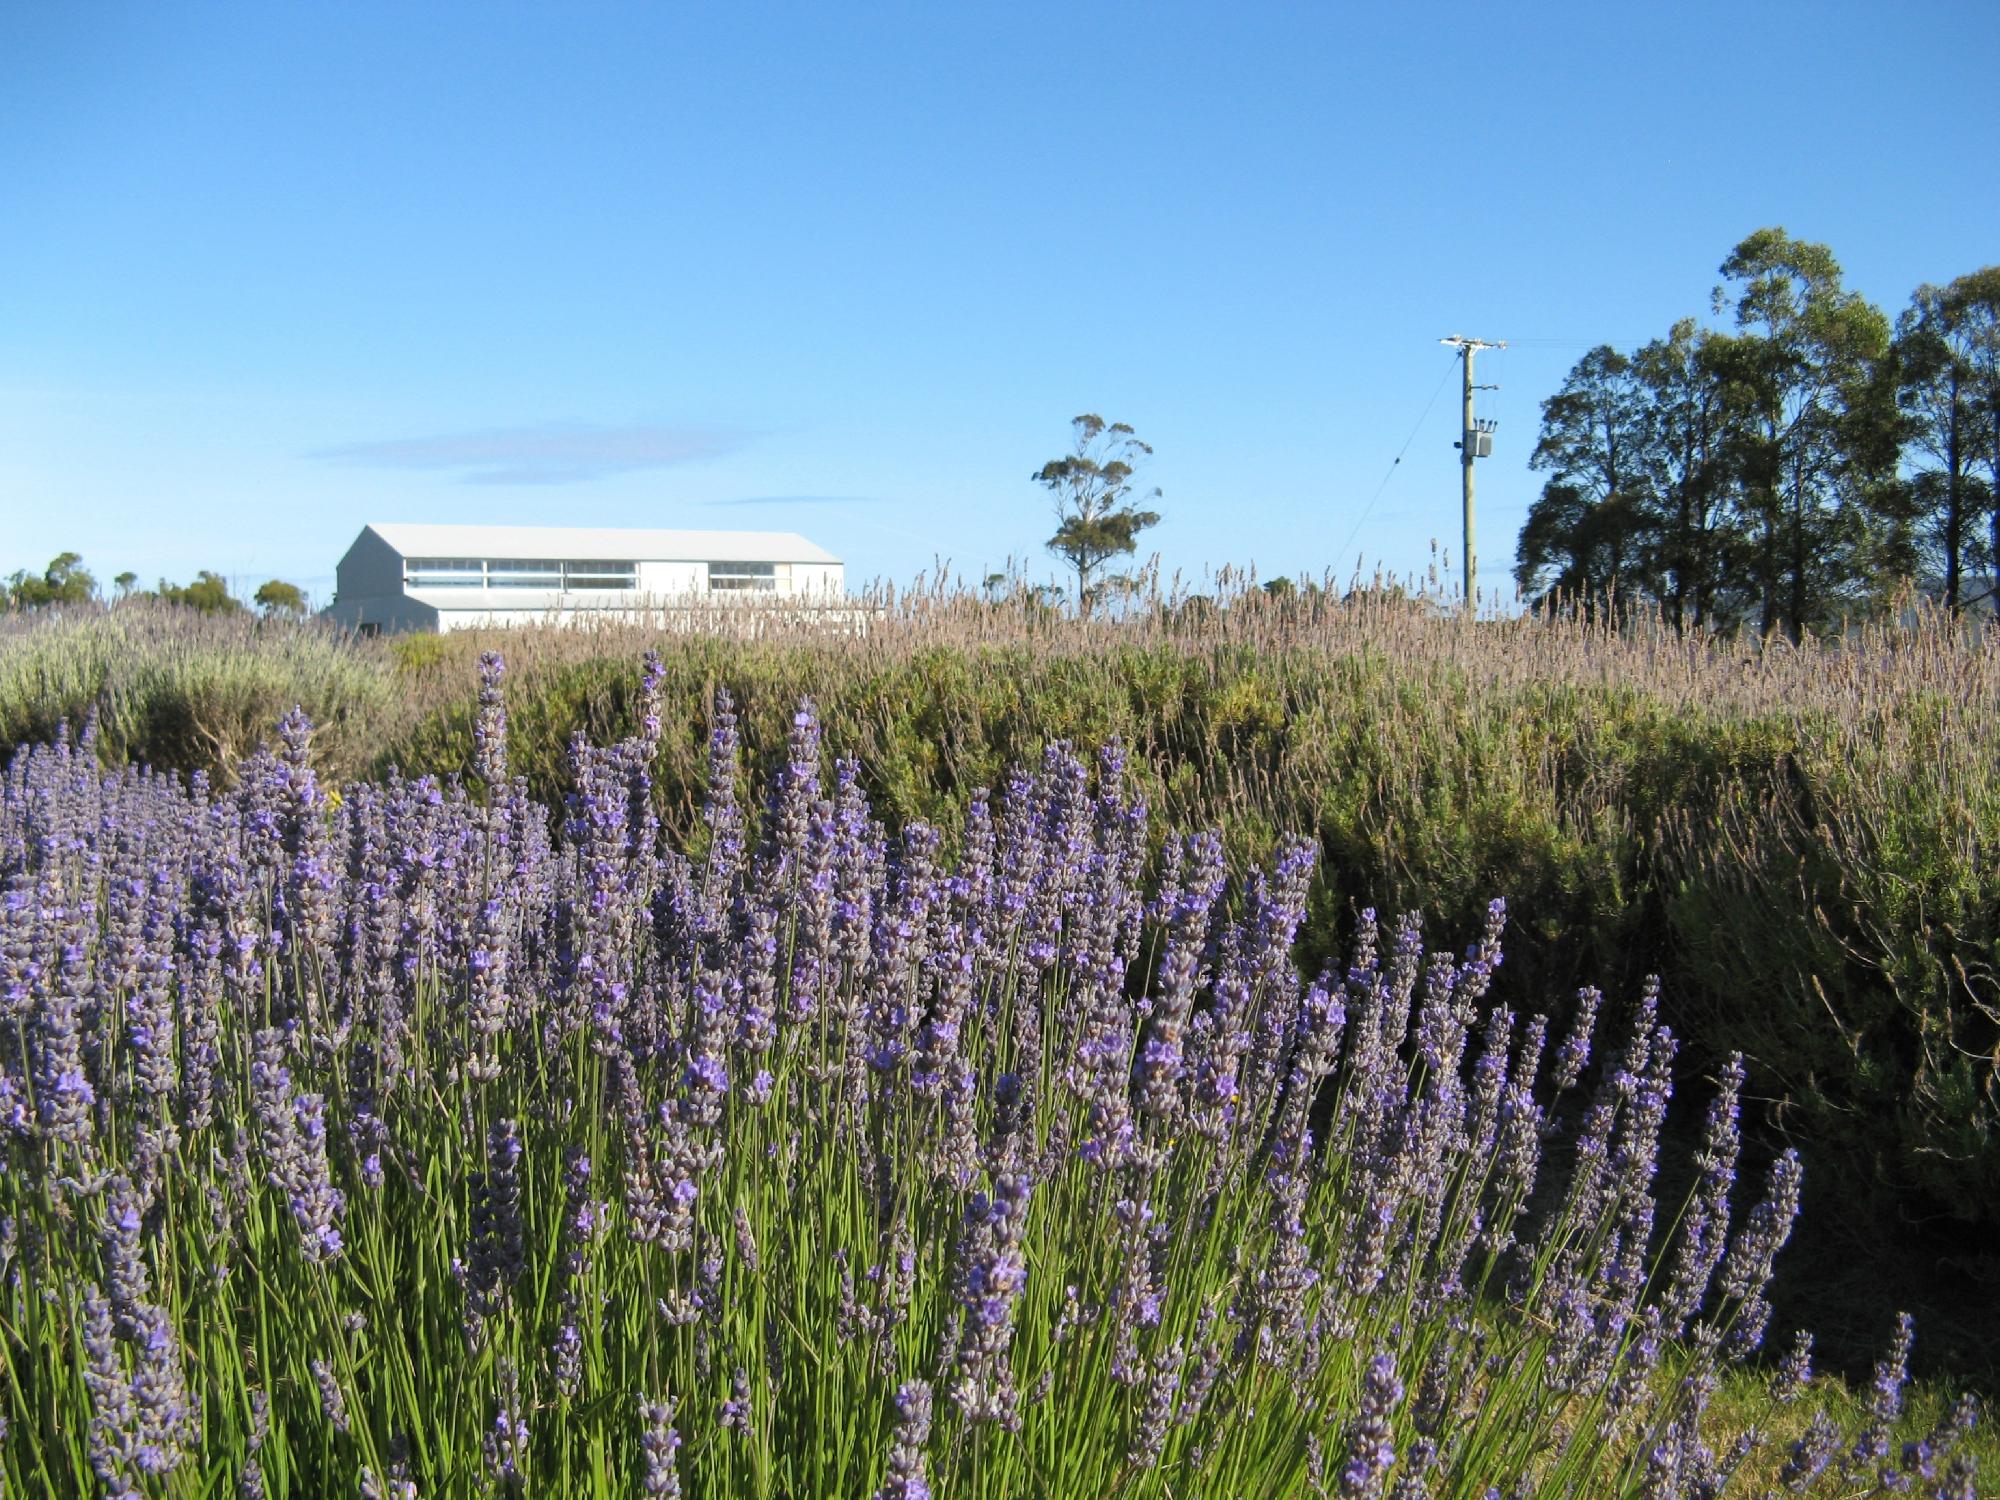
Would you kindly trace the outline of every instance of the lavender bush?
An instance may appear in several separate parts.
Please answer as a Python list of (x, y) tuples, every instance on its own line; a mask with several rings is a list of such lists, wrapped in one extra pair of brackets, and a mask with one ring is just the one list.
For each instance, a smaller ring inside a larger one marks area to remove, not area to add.
[(1717, 1435), (1711, 1398), (1764, 1340), (1769, 1278), (1798, 1206), (1799, 1160), (1738, 1181), (1737, 1067), (1709, 1106), (1697, 1179), (1683, 1204), (1655, 1201), (1676, 1044), (1647, 993), (1627, 1034), (1593, 1063), (1594, 997), (1571, 1034), (1488, 1003), (1505, 921), (1500, 903), (1463, 955), (1427, 950), (1417, 921), (1363, 919), (1346, 964), (1307, 981), (1293, 963), (1314, 852), (1294, 842), (1232, 893), (1214, 835), (1152, 837), (1115, 745), (1089, 765), (1061, 744), (972, 808), (950, 843), (920, 823), (889, 839), (845, 761), (826, 772), (809, 702), (758, 820), (748, 819), (730, 704), (716, 705), (702, 836), (686, 851), (665, 846), (648, 779), (663, 730), (652, 663), (634, 739), (572, 746), (574, 795), (552, 818), (510, 773), (498, 658), (484, 662), (474, 783), (321, 784), (297, 713), (227, 790), (134, 770), (105, 774), (86, 738), (19, 754), (0, 789), (0, 1451), (8, 1495), (1372, 1496), (1715, 1495), (1757, 1470), (1795, 1492), (1972, 1494), (1967, 1408), (1898, 1450), (1909, 1329), (1900, 1330), (1858, 1433), (1815, 1419), (1791, 1445), (1762, 1443), (1809, 1372), (1800, 1347), (1749, 1423)]

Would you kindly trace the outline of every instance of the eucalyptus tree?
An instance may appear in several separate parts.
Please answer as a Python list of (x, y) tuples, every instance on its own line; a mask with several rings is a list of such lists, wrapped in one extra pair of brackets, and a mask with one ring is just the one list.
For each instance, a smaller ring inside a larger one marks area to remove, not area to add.
[[(1736, 329), (1728, 361), (1751, 415), (1738, 441), (1744, 508), (1754, 536), (1747, 554), (1764, 634), (1781, 627), (1795, 639), (1812, 625), (1830, 623), (1863, 593), (1884, 560), (1893, 556), (1898, 520), (1887, 481), (1895, 464), (1898, 430), (1892, 388), (1883, 380), (1882, 363), (1891, 343), (1888, 320), (1880, 310), (1843, 285), (1841, 268), (1826, 246), (1793, 238), (1780, 228), (1765, 228), (1742, 240), (1719, 269), (1733, 286)], [(1718, 307), (1729, 305), (1729, 292), (1717, 288)]]
[(151, 596), (164, 603), (193, 609), (206, 614), (236, 614), (244, 611), (244, 604), (230, 592), (228, 581), (222, 576), (210, 570), (200, 570), (192, 583), (181, 585), (161, 579)]
[(307, 612), (307, 603), (304, 593), (297, 585), (278, 579), (271, 579), (260, 585), (253, 596), (253, 601), (267, 618), (299, 618)]
[[(1976, 428), (1983, 445), (1981, 457), (1989, 506), (1988, 562), (1994, 574), (2000, 574), (2000, 264), (1963, 275), (1944, 288), (1943, 304), (1952, 323), (1954, 345), (1962, 354), (1966, 376), (1984, 413)], [(2000, 597), (1994, 598), (1995, 607), (2000, 609)]]
[(1977, 361), (1979, 351), (1977, 306), (1952, 295), (1952, 289), (1928, 284), (1919, 287), (1896, 324), (1897, 398), (1906, 417), (1911, 490), (1939, 565), (1944, 603), (1953, 610), (1961, 606), (1963, 578), (1969, 563), (1976, 566), (1982, 549), (1979, 524), (1992, 513), (1992, 490), (1980, 470), (1986, 466), (1993, 447), (1988, 430), (1996, 415), (1979, 383)]
[(1678, 628), (1733, 626), (1740, 622), (1742, 599), (1737, 585), (1742, 541), (1736, 465), (1745, 416), (1744, 385), (1732, 367), (1733, 341), (1718, 338), (1691, 319), (1678, 320), (1666, 337), (1649, 342), (1632, 357), (1633, 369), (1646, 397), (1637, 461), (1645, 503), (1645, 566), (1665, 617)]
[[(1087, 616), (1103, 585), (1092, 580), (1112, 558), (1134, 554), (1139, 534), (1160, 521), (1158, 512), (1132, 503), (1137, 468), (1154, 452), (1127, 423), (1109, 423), (1094, 413), (1072, 419), (1073, 445), (1070, 453), (1045, 464), (1030, 477), (1053, 495), (1058, 528), (1046, 545), (1076, 572), (1079, 611)], [(1160, 498), (1161, 490), (1155, 488), (1140, 498), (1147, 501)]]
[(1516, 581), (1529, 597), (1568, 596), (1588, 608), (1619, 602), (1647, 590), (1648, 580), (1641, 576), (1643, 514), (1639, 457), (1647, 415), (1647, 393), (1629, 358), (1606, 344), (1588, 351), (1572, 368), (1560, 389), (1542, 403), (1542, 430), (1529, 467), (1551, 475), (1531, 507), (1517, 544)]
[(65, 551), (55, 556), (39, 576), (24, 569), (18, 570), (0, 584), (0, 606), (23, 609), (87, 603), (99, 597), (95, 577), (84, 567), (80, 553)]

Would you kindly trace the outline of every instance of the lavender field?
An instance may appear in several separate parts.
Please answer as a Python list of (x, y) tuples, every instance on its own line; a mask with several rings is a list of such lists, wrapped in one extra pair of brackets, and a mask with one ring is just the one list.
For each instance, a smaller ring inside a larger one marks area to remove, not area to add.
[(1976, 1493), (1972, 1400), (1905, 1409), (1910, 1323), (1886, 1328), (1874, 1383), (1856, 1398), (1811, 1375), (1809, 1339), (1767, 1347), (1771, 1287), (1810, 1166), (1792, 1151), (1739, 1175), (1741, 1060), (1675, 1103), (1701, 1143), (1685, 1185), (1666, 1191), (1661, 1147), (1679, 1048), (1653, 993), (1551, 998), (1561, 1026), (1488, 998), (1507, 938), (1499, 899), (1479, 932), (1427, 934), (1418, 917), (1364, 912), (1339, 963), (1304, 973), (1296, 957), (1316, 856), (1302, 839), (1234, 883), (1215, 834), (1153, 827), (1118, 746), (1051, 745), (944, 830), (910, 819), (892, 837), (802, 701), (776, 775), (748, 786), (728, 697), (712, 705), (705, 799), (688, 837), (663, 831), (651, 776), (665, 734), (662, 666), (635, 667), (637, 733), (609, 748), (573, 741), (567, 802), (550, 811), (511, 772), (498, 657), (483, 661), (472, 776), (323, 783), (303, 714), (223, 785), (100, 765), (89, 732), (17, 755), (0, 795), (0, 1346), (6, 1358), (0, 1453), (8, 1495), (1386, 1496)]

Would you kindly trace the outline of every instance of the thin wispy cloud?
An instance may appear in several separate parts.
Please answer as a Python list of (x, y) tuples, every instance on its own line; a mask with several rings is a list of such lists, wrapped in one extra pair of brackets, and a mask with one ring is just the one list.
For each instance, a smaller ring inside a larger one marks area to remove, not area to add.
[(549, 423), (464, 433), (352, 443), (316, 451), (309, 456), (323, 461), (367, 467), (459, 471), (463, 483), (491, 485), (556, 485), (586, 482), (624, 473), (671, 466), (719, 456), (743, 446), (748, 435), (724, 428), (662, 425), (613, 426), (577, 423)]

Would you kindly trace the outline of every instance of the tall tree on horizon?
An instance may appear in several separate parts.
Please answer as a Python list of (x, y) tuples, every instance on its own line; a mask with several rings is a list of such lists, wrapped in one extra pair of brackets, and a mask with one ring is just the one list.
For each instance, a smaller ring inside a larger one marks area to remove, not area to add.
[[(1870, 573), (1896, 552), (1895, 516), (1885, 483), (1895, 463), (1898, 422), (1881, 366), (1891, 341), (1888, 320), (1880, 310), (1843, 286), (1841, 268), (1826, 246), (1793, 238), (1781, 228), (1765, 228), (1744, 239), (1719, 268), (1736, 289), (1733, 310), (1736, 327), (1729, 362), (1753, 417), (1740, 442), (1744, 506), (1755, 535), (1749, 558), (1759, 596), (1760, 629), (1767, 635), (1780, 627), (1795, 640), (1814, 625), (1831, 623), (1875, 583)], [(1718, 287), (1717, 307), (1728, 305), (1728, 293)]]
[(1601, 345), (1576, 362), (1558, 393), (1543, 403), (1543, 427), (1530, 467), (1553, 471), (1522, 529), (1517, 551), (1516, 579), (1530, 595), (1566, 594), (1590, 609), (1605, 600), (1618, 607), (1649, 600), (1679, 629), (1737, 623), (1740, 617), (1740, 530), (1736, 513), (1736, 465), (1745, 407), (1730, 363), (1734, 347), (1686, 319), (1630, 356)]
[[(1031, 477), (1054, 496), (1058, 529), (1045, 545), (1067, 561), (1077, 575), (1078, 612), (1088, 615), (1103, 585), (1092, 582), (1106, 561), (1135, 553), (1138, 534), (1159, 522), (1159, 513), (1130, 504), (1137, 467), (1154, 452), (1127, 423), (1106, 423), (1101, 416), (1085, 413), (1072, 420), (1073, 446), (1069, 455), (1048, 462)], [(1142, 499), (1155, 500), (1162, 494), (1157, 487)]]
[[(1989, 508), (1988, 563), (1993, 573), (2000, 574), (2000, 265), (1986, 267), (1954, 279), (1944, 290), (1944, 302), (1955, 327), (1958, 346), (1964, 353), (1967, 377), (1985, 413), (1978, 430), (1985, 443), (1983, 454)], [(2000, 595), (1992, 599), (2000, 610)]]
[(271, 579), (259, 586), (251, 598), (266, 618), (301, 618), (307, 613), (307, 603), (304, 593), (299, 587), (284, 580)]
[(1992, 447), (1986, 429), (1996, 416), (1979, 384), (1975, 361), (1978, 346), (1970, 335), (1977, 326), (1949, 289), (1928, 284), (1918, 287), (1896, 325), (1897, 400), (1908, 421), (1911, 492), (1939, 561), (1943, 603), (1955, 612), (1961, 605), (1965, 570), (1984, 553), (1978, 526), (1991, 514), (1992, 495), (1986, 479), (1978, 473)]
[(1646, 396), (1630, 359), (1608, 345), (1599, 345), (1578, 360), (1557, 392), (1542, 403), (1542, 430), (1529, 467), (1552, 475), (1531, 507), (1517, 545), (1516, 580), (1522, 591), (1537, 599), (1558, 595), (1577, 600), (1587, 610), (1643, 591), (1645, 580), (1636, 575), (1641, 521), (1637, 469)]
[(1740, 597), (1733, 580), (1739, 571), (1741, 534), (1736, 509), (1736, 445), (1744, 417), (1740, 386), (1727, 364), (1731, 349), (1688, 317), (1677, 322), (1665, 338), (1653, 340), (1636, 353), (1632, 363), (1648, 399), (1639, 458), (1646, 494), (1648, 566), (1664, 615), (1677, 628), (1712, 628), (1740, 623)]

